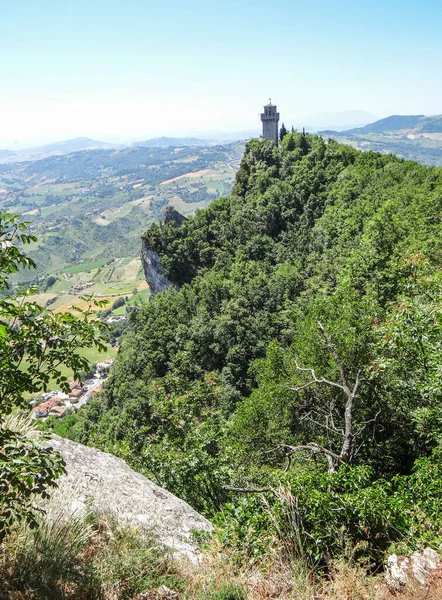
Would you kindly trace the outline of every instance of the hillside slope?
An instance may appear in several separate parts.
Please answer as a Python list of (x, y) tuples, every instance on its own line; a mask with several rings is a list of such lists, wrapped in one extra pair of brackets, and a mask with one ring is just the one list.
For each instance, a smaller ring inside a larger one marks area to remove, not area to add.
[[(441, 347), (442, 171), (386, 155), (364, 152), (316, 136), (289, 134), (278, 149), (271, 142), (252, 140), (247, 146), (231, 196), (217, 200), (178, 227), (173, 223), (151, 226), (142, 239), (146, 248), (158, 253), (166, 276), (180, 288), (160, 293), (144, 308), (131, 314), (133, 331), (126, 335), (102, 395), (71, 422), (68, 435), (127, 457), (132, 465), (207, 514), (219, 513), (235, 527), (239, 545), (264, 535), (291, 536), (290, 527), (284, 519), (287, 496), (269, 495), (267, 507), (274, 506), (273, 521), (257, 499), (237, 499), (230, 487), (285, 489), (296, 498), (304, 551), (315, 563), (346, 552), (346, 544), (359, 549), (361, 561), (378, 561), (391, 542), (423, 539), (436, 544), (442, 532), (439, 505), (442, 497), (441, 448)], [(428, 477), (435, 485), (425, 493)]]
[[(39, 241), (29, 252), (39, 266), (38, 275), (41, 281), (50, 274), (62, 278), (67, 267), (139, 256), (140, 235), (152, 221), (160, 220), (164, 208), (169, 205), (176, 206), (182, 213), (190, 213), (206, 205), (212, 200), (230, 191), (243, 148), (239, 143), (230, 145), (206, 147), (129, 148), (117, 150), (88, 150), (61, 156), (53, 156), (37, 161), (0, 165), (0, 208), (22, 214), (23, 219), (30, 221)], [(36, 273), (23, 271), (21, 281), (35, 280)]]
[(431, 116), (419, 115), (393, 115), (362, 127), (338, 132), (329, 130), (320, 132), (324, 137), (328, 136), (339, 141), (363, 150), (372, 150), (384, 153), (393, 153), (401, 157), (427, 164), (442, 165), (442, 115)]

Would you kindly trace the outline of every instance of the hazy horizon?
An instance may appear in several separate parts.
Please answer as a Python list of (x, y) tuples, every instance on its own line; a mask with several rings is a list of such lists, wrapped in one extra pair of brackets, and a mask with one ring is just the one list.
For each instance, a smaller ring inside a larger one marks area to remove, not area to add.
[[(1, 7), (6, 27), (0, 42), (0, 51), (6, 59), (0, 62), (0, 148), (16, 149), (80, 137), (116, 142), (140, 140), (164, 135), (204, 137), (211, 132), (234, 132), (259, 128), (259, 113), (270, 95), (281, 113), (281, 120), (290, 126), (316, 126), (310, 121), (321, 114), (364, 110), (375, 120), (393, 114), (442, 114), (442, 81), (439, 75), (442, 51), (439, 29), (442, 16), (442, 6), (426, 0), (416, 5), (412, 0), (383, 2), (375, 0), (367, 7), (347, 1), (318, 0), (314, 2), (278, 0), (272, 3), (247, 0), (240, 2), (191, 0), (184, 5), (176, 0), (153, 4), (139, 0), (91, 0), (81, 0), (67, 5), (53, 0), (25, 1)], [(324, 121), (319, 127), (336, 125)]]
[[(259, 135), (262, 130), (258, 114), (254, 123), (247, 128), (240, 128), (235, 131), (209, 129), (205, 130), (173, 131), (164, 131), (152, 133), (146, 132), (144, 136), (141, 132), (135, 135), (111, 135), (104, 133), (100, 136), (80, 135), (70, 138), (64, 138), (53, 136), (46, 138), (15, 140), (0, 140), (0, 149), (18, 150), (53, 144), (63, 141), (72, 140), (79, 138), (87, 138), (102, 142), (107, 142), (113, 144), (129, 144), (150, 139), (163, 137), (172, 138), (196, 138), (210, 141), (217, 140), (244, 139), (253, 135)], [(287, 127), (301, 128), (305, 127), (312, 131), (316, 131), (319, 129), (334, 126), (339, 129), (361, 125), (377, 120), (378, 116), (362, 111), (345, 110), (338, 113), (321, 113), (314, 115), (308, 115), (304, 117), (296, 117), (292, 119), (281, 116), (281, 123), (285, 122)]]

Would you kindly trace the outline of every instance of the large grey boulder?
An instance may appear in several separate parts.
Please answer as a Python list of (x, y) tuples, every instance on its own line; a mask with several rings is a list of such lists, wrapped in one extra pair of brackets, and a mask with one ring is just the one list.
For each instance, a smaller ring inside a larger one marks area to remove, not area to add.
[(69, 513), (82, 514), (91, 509), (111, 513), (126, 521), (149, 529), (156, 535), (160, 543), (169, 548), (174, 555), (184, 556), (193, 561), (199, 561), (200, 554), (192, 535), (192, 530), (212, 531), (212, 524), (185, 502), (134, 471), (120, 458), (54, 435), (49, 442), (45, 442), (45, 446), (50, 446), (61, 454), (65, 460), (67, 473), (58, 480), (59, 488), (56, 495), (64, 505), (64, 509)]

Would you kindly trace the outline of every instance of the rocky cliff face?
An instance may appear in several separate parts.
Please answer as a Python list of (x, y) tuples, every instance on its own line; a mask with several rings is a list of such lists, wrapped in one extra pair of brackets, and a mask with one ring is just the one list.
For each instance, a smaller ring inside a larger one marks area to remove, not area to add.
[[(153, 296), (172, 287), (177, 288), (165, 275), (159, 260), (159, 255), (153, 250), (143, 241), (141, 251), (141, 259), (145, 275), (145, 279), (149, 286), (151, 294)], [(172, 207), (168, 206), (165, 210), (163, 220), (163, 224), (174, 222), (179, 228), (187, 219)]]
[(159, 261), (159, 255), (147, 246), (143, 241), (141, 249), (141, 261), (144, 269), (145, 279), (149, 286), (152, 297), (161, 291), (165, 291), (171, 287), (176, 287), (165, 275), (162, 267)]
[(160, 543), (171, 549), (174, 554), (184, 556), (196, 562), (199, 558), (199, 551), (192, 538), (192, 530), (208, 531), (212, 529), (212, 524), (183, 501), (134, 471), (122, 460), (111, 455), (57, 436), (44, 444), (53, 448), (62, 455), (66, 463), (67, 474), (60, 478), (56, 497), (60, 499), (68, 513), (82, 513), (89, 509), (112, 513), (124, 520), (147, 528), (155, 533)]
[(182, 225), (183, 222), (187, 220), (187, 218), (176, 210), (173, 206), (167, 206), (165, 209), (163, 219), (163, 224), (171, 222), (175, 223), (178, 227)]

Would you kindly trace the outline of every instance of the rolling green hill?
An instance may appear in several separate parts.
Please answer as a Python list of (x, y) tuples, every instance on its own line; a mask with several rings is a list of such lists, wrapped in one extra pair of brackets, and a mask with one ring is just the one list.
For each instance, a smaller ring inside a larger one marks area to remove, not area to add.
[(365, 569), (377, 570), (391, 551), (405, 553), (416, 547), (440, 547), (442, 536), (442, 471), (441, 348), (442, 170), (388, 155), (360, 151), (321, 137), (288, 133), (278, 149), (270, 141), (249, 141), (231, 195), (217, 200), (182, 223), (152, 224), (143, 237), (147, 249), (158, 252), (165, 273), (177, 288), (158, 293), (143, 309), (130, 312), (131, 330), (126, 333), (102, 395), (71, 420), (65, 434), (115, 453), (211, 517), (221, 528), (222, 543), (237, 557), (247, 562), (276, 548), (324, 570), (333, 558), (355, 557)]
[(407, 115), (403, 116), (399, 115), (393, 115), (360, 128), (356, 128), (346, 131), (346, 133), (384, 133), (386, 132), (414, 128), (424, 118), (424, 115)]
[(209, 140), (205, 139), (193, 138), (183, 138), (169, 137), (161, 136), (163, 137), (154, 138), (144, 141), (136, 142), (133, 146), (154, 147), (167, 147), (174, 146), (172, 147), (191, 146), (205, 146), (209, 145)]
[(74, 139), (61, 141), (15, 151), (0, 150), (0, 162), (7, 163), (37, 160), (52, 156), (60, 155), (64, 155), (69, 153), (82, 151), (88, 149), (104, 149), (116, 147), (116, 145), (99, 141), (84, 137), (80, 137)]
[(323, 136), (332, 138), (362, 150), (371, 150), (386, 153), (393, 153), (397, 156), (427, 164), (442, 165), (442, 115), (431, 116), (417, 115), (393, 115), (361, 128), (338, 132), (329, 130), (320, 132)]
[(24, 272), (19, 276), (22, 282), (42, 282), (49, 275), (69, 274), (69, 266), (82, 270), (82, 265), (139, 257), (140, 235), (150, 223), (160, 220), (165, 207), (170, 204), (184, 214), (190, 214), (217, 198), (230, 192), (243, 149), (240, 143), (225, 146), (192, 147), (131, 148), (81, 151), (62, 156), (53, 156), (37, 161), (0, 165), (0, 208), (22, 214), (24, 219), (31, 221), (33, 233), (38, 236), (38, 242), (31, 247), (29, 253), (38, 265), (38, 272)]
[(213, 140), (194, 138), (160, 137), (132, 143), (112, 143), (104, 142), (85, 137), (81, 137), (73, 139), (60, 141), (29, 148), (14, 151), (5, 149), (0, 149), (0, 164), (4, 164), (40, 160), (54, 156), (61, 156), (76, 152), (80, 152), (86, 150), (109, 149), (118, 149), (142, 147), (153, 147), (157, 148), (162, 147), (203, 146), (216, 145), (217, 142)]

